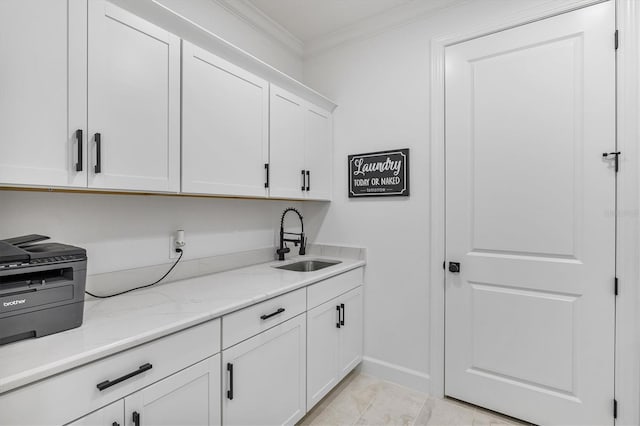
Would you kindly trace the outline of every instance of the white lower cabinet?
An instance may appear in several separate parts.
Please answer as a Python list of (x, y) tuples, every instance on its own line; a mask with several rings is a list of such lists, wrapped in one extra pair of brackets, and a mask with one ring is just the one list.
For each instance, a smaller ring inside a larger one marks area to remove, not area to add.
[[(249, 425), (271, 426), (295, 424), (347, 374), (361, 362), (363, 347), (363, 268), (358, 268), (228, 314), (222, 318), (209, 321), (0, 395), (0, 425), (39, 425), (66, 424), (72, 426), (182, 426)], [(33, 409), (33, 401), (38, 401), (38, 410)]]
[(363, 353), (363, 287), (361, 286), (339, 297), (340, 306), (342, 311), (339, 347), (339, 380), (343, 378), (357, 366), (361, 362)]
[(69, 426), (124, 426), (124, 400), (119, 400), (79, 419), (67, 425)]
[(362, 285), (350, 291), (308, 311), (307, 316), (308, 327), (307, 344), (308, 355), (307, 362), (307, 406), (309, 410), (318, 402), (343, 378), (361, 362), (363, 350), (363, 296)]
[(218, 354), (172, 375), (73, 422), (68, 426), (173, 426), (177, 425), (188, 426), (209, 426), (220, 425), (221, 420), (220, 405), (220, 355)]
[(167, 426), (178, 425), (187, 426), (220, 425), (221, 420), (220, 405), (220, 355), (218, 354), (158, 382), (129, 396), (124, 399), (126, 425), (143, 426)]
[(323, 398), (338, 382), (338, 366), (340, 335), (338, 326), (340, 311), (336, 298), (307, 312), (307, 326), (308, 334), (307, 338), (308, 362), (307, 406), (310, 408)]
[(290, 425), (301, 419), (306, 412), (306, 316), (302, 314), (223, 351), (222, 355), (223, 381), (223, 425)]

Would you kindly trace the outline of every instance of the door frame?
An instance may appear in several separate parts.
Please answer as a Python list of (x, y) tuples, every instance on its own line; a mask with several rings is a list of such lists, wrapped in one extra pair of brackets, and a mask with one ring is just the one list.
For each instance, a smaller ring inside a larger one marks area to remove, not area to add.
[(616, 272), (620, 285), (620, 293), (616, 300), (615, 361), (615, 396), (618, 402), (617, 424), (640, 425), (640, 410), (636, 403), (640, 398), (640, 340), (636, 336), (640, 334), (640, 271), (639, 261), (640, 255), (640, 175), (637, 168), (640, 163), (640, 125), (636, 117), (640, 116), (640, 12), (640, 3), (635, 0), (566, 0), (562, 2), (548, 1), (522, 11), (514, 15), (499, 17), (490, 22), (434, 37), (430, 45), (431, 72), (430, 77), (431, 110), (430, 115), (430, 209), (431, 213), (429, 237), (430, 247), (430, 366), (430, 393), (437, 397), (444, 397), (445, 333), (445, 272), (443, 266), (445, 259), (445, 90), (445, 47), (455, 44), (606, 1), (616, 1), (616, 26), (620, 34), (620, 42), (616, 57), (616, 121), (617, 147), (622, 153), (620, 171), (617, 176)]

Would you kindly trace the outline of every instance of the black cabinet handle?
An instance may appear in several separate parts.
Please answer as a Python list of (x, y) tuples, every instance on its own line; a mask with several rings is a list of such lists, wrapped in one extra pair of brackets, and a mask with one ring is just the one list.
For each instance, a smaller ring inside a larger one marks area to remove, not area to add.
[(307, 180), (306, 187), (306, 191), (310, 191), (310, 172), (308, 169), (306, 172)]
[(233, 400), (233, 364), (231, 363), (227, 363), (227, 370), (229, 373), (229, 388), (227, 392), (227, 397), (229, 400)]
[(97, 387), (100, 391), (102, 391), (110, 387), (120, 383), (133, 377), (143, 373), (148, 370), (152, 369), (152, 364), (148, 363), (144, 363), (146, 364), (141, 365), (137, 370), (122, 376), (118, 378), (111, 381), (109, 380), (104, 381), (98, 384)]
[(345, 324), (345, 306), (346, 305), (342, 304), (340, 306), (342, 314), (340, 321), (341, 326), (344, 326)]
[(339, 305), (337, 305), (336, 308), (338, 316), (338, 319), (336, 325), (337, 328), (341, 328), (341, 309)]
[(75, 131), (75, 135), (77, 143), (77, 156), (76, 171), (79, 171), (78, 172), (83, 170), (83, 129), (79, 129)]
[(264, 186), (265, 188), (269, 188), (269, 182), (270, 174), (269, 167), (269, 163), (265, 163), (264, 166), (266, 174), (266, 180)]
[(285, 312), (285, 308), (279, 308), (274, 312), (270, 314), (262, 315), (260, 318), (263, 320), (265, 320), (277, 315), (281, 314), (281, 313)]
[(134, 426), (140, 426), (141, 422), (141, 416), (138, 412), (134, 411), (132, 415), (132, 419)]
[(305, 175), (305, 170), (301, 170), (302, 179), (302, 183), (301, 190), (304, 191), (305, 191), (306, 185), (306, 178), (305, 180), (306, 173)]
[(96, 144), (96, 164), (94, 168), (94, 171), (96, 174), (101, 173), (101, 134), (97, 132), (94, 136), (94, 140)]

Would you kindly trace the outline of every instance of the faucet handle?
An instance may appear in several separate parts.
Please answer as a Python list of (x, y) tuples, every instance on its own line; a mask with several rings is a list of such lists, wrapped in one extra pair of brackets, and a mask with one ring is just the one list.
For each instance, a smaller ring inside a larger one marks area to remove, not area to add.
[(302, 233), (300, 239), (300, 244), (299, 255), (305, 255), (306, 253), (306, 249), (307, 239), (304, 235), (304, 233)]

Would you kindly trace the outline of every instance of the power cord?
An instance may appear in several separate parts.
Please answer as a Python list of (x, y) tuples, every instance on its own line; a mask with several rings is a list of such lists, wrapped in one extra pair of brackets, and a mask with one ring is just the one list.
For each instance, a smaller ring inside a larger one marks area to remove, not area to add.
[(183, 250), (179, 248), (175, 248), (176, 252), (180, 253), (178, 258), (174, 264), (170, 268), (162, 277), (153, 283), (137, 287), (124, 291), (109, 295), (102, 296), (96, 295), (90, 292), (85, 290), (85, 293), (93, 297), (100, 299), (104, 299), (128, 293), (137, 290), (150, 287), (155, 285), (159, 283), (169, 275), (181, 260), (183, 255)]

